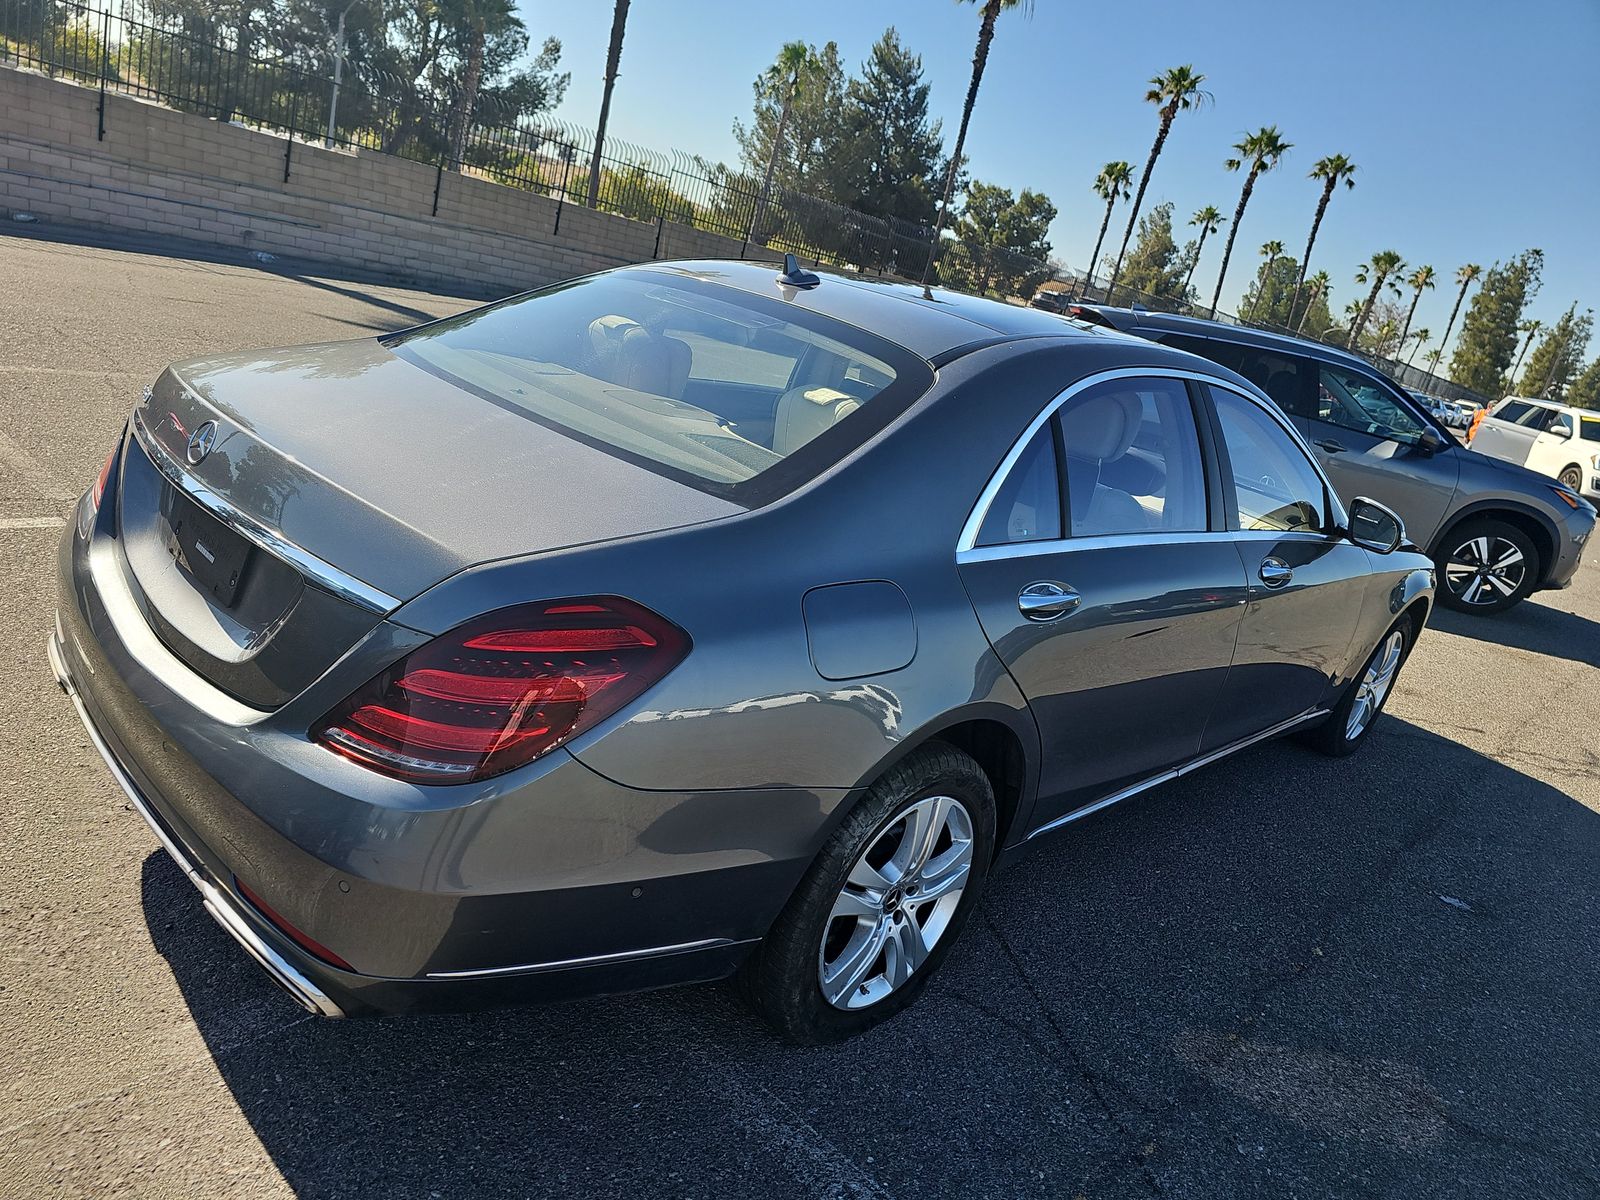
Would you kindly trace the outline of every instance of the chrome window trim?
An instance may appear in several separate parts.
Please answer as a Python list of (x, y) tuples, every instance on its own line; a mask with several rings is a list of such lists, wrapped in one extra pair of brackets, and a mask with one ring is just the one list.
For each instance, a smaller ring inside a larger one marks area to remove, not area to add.
[(958, 562), (963, 564), (1055, 554), (1154, 545), (1198, 544), (1244, 540), (1269, 540), (1274, 542), (1298, 539), (1320, 542), (1330, 541), (1330, 535), (1320, 532), (1257, 530), (1232, 531), (1152, 532), (1130, 534), (1094, 535), (980, 546), (958, 553)]
[(1156, 786), (1176, 779), (1258, 743), (1264, 741), (1328, 714), (1328, 708), (1315, 707), (1264, 730), (1197, 757), (1177, 767), (1165, 770), (1102, 798), (1080, 807), (1037, 827), (1026, 836), (1024, 842), (1057, 829)]
[(292, 542), (276, 530), (251, 517), (189, 474), (153, 436), (139, 411), (135, 409), (131, 423), (135, 436), (149, 459), (166, 478), (192, 500), (257, 547), (295, 567), (309, 583), (342, 599), (381, 615), (400, 607), (400, 600), (343, 571)]
[(1229, 531), (1154, 531), (1144, 534), (1094, 535), (979, 547), (977, 537), (997, 494), (1028, 444), (1067, 401), (1098, 384), (1125, 378), (1146, 378), (1191, 381), (1230, 391), (1260, 408), (1287, 434), (1323, 485), (1330, 522), (1342, 528), (1349, 521), (1337, 494), (1303, 437), (1269, 398), (1230, 381), (1197, 371), (1155, 366), (1120, 368), (1099, 372), (1074, 382), (1055, 396), (1015, 442), (984, 487), (960, 532), (956, 549), (957, 562), (973, 562), (1082, 548), (1197, 541), (1212, 538), (1237, 538), (1241, 536), (1304, 537), (1328, 540), (1336, 536), (1325, 532), (1307, 533), (1251, 530)]

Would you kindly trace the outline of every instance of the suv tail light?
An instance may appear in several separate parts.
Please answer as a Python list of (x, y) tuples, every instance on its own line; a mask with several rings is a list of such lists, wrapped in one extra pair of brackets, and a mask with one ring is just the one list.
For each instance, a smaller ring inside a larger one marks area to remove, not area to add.
[(617, 597), (604, 596), (551, 601), (500, 610), (466, 624), (417, 649), (360, 688), (311, 729), (313, 739), (371, 769), (396, 778), (425, 783), (460, 783), (484, 779), (526, 764), (615, 713), (661, 679), (681, 661), (691, 647), (687, 633), (646, 608)]

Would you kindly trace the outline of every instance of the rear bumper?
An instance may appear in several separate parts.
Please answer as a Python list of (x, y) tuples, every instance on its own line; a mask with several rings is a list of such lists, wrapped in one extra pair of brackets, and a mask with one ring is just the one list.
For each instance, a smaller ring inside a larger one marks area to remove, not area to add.
[(66, 669), (59, 632), (48, 642), (48, 654), (56, 680), (73, 704), (78, 717), (111, 774), (172, 859), (201, 894), (204, 908), (219, 925), (278, 983), (309, 1013), (330, 1017), (344, 1016), (343, 1008), (269, 942), (265, 930), (259, 930), (241, 908), (203, 872), (199, 864), (158, 817), (148, 800), (111, 750), (85, 706)]
[[(707, 793), (648, 792), (616, 785), (561, 751), (482, 787), (421, 788), (382, 779), (305, 740), (306, 718), (293, 712), (219, 717), (196, 699), (197, 679), (175, 660), (167, 661), (116, 584), (116, 538), (100, 528), (86, 540), (69, 527), (60, 546), (61, 601), (50, 655), (53, 669), (117, 782), (231, 936), (309, 1011), (326, 1014), (457, 1009), (638, 990), (719, 978), (732, 972), (765, 933), (824, 840), (846, 792), (774, 787)], [(305, 949), (241, 891), (240, 879), (296, 931), (349, 964), (347, 971)]]

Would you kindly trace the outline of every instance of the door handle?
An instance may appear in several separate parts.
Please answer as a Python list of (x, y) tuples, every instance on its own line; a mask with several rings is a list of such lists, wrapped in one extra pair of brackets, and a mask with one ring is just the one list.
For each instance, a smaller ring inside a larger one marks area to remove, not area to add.
[(1042, 622), (1053, 620), (1070, 612), (1081, 603), (1081, 595), (1072, 587), (1053, 581), (1038, 581), (1025, 586), (1018, 595), (1018, 609), (1029, 620)]
[(1314, 442), (1315, 445), (1328, 453), (1333, 454), (1345, 452), (1346, 448), (1338, 441), (1331, 439), (1325, 439)]
[(1293, 571), (1284, 561), (1276, 557), (1270, 556), (1261, 561), (1258, 573), (1262, 582), (1266, 587), (1274, 589), (1287, 585), (1293, 579)]

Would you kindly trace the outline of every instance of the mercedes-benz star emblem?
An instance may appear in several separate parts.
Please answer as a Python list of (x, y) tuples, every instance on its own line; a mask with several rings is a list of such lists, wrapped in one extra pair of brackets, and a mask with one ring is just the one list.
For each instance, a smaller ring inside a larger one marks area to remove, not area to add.
[(186, 454), (188, 462), (192, 465), (197, 465), (209, 454), (215, 443), (217, 432), (216, 421), (207, 420), (197, 427), (188, 440)]

